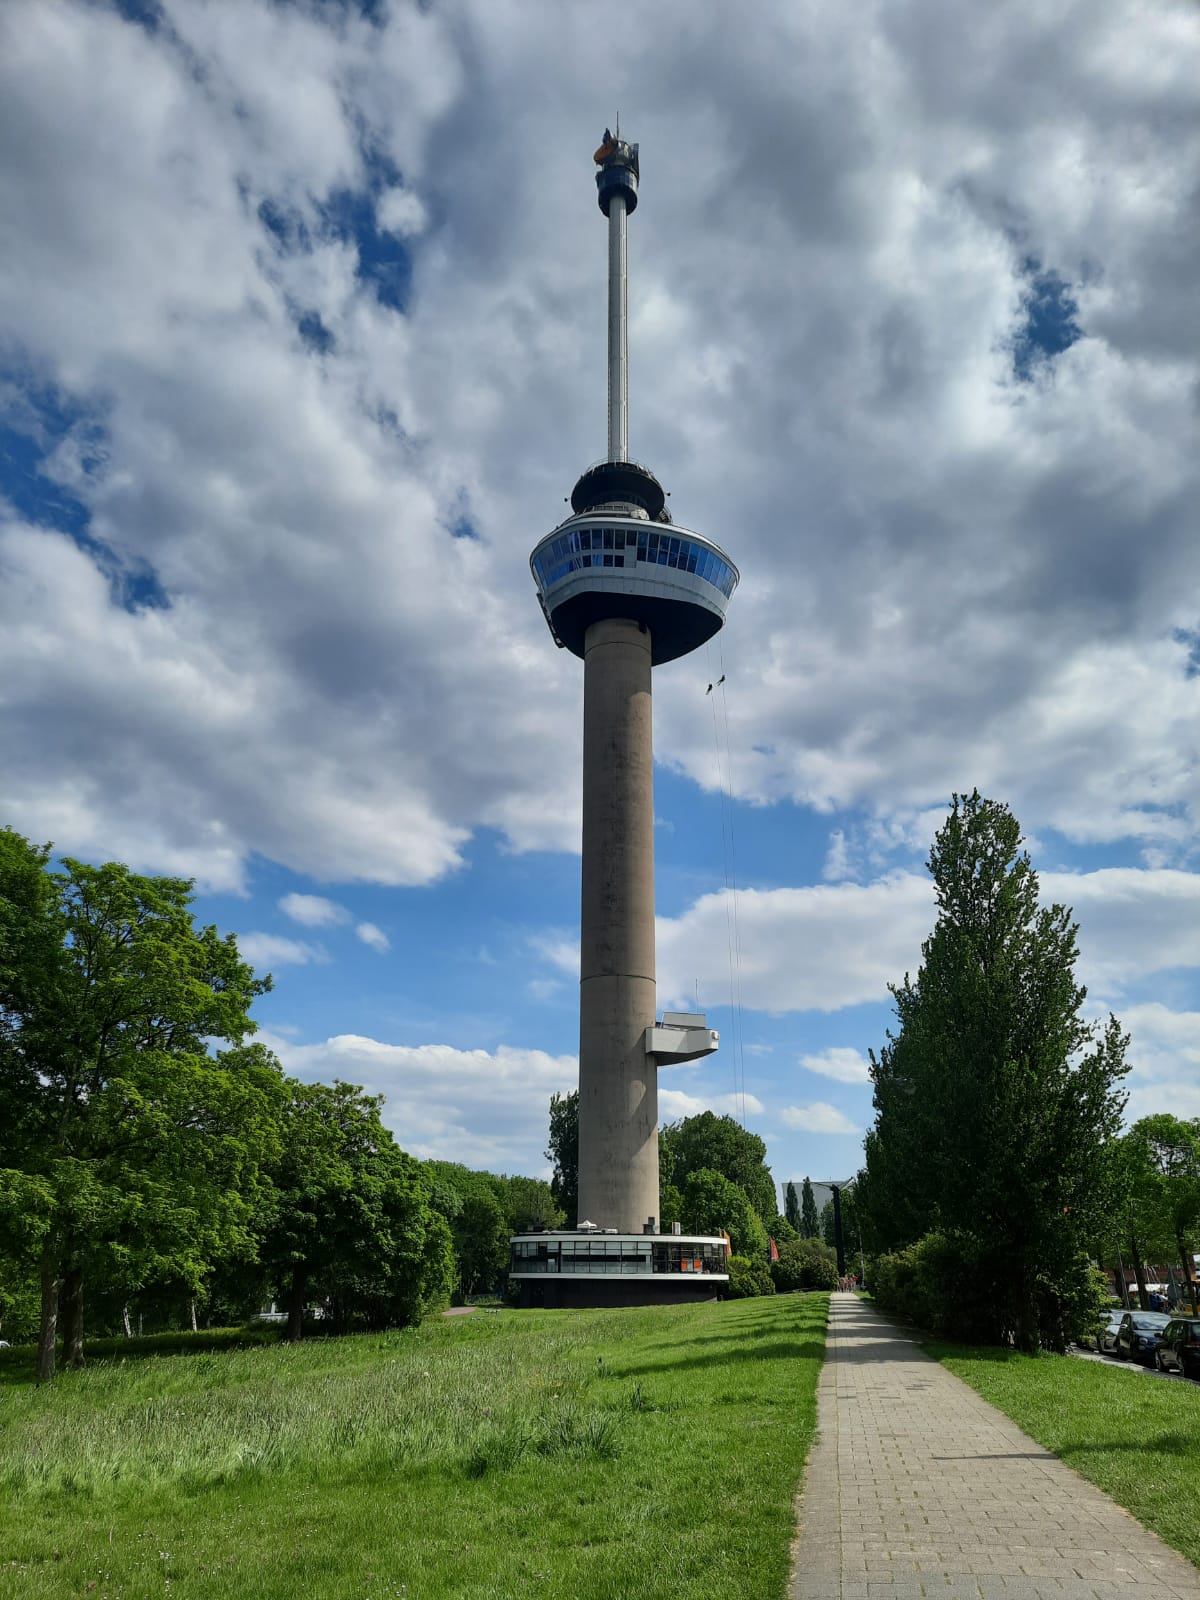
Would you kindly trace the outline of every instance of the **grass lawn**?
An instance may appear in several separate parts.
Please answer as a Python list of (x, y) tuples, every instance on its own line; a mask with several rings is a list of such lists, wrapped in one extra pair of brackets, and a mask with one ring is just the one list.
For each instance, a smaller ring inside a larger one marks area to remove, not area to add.
[(1050, 1450), (1107, 1493), (1165, 1541), (1200, 1566), (1200, 1384), (1151, 1378), (1096, 1362), (1046, 1354), (1033, 1357), (997, 1349), (980, 1349), (938, 1342), (924, 1342), (923, 1348)]
[(687, 1307), (593, 1312), (482, 1312), (399, 1333), (271, 1347), (95, 1363), (37, 1390), (9, 1351), (0, 1365), (0, 1596), (193, 1600), (430, 1600), (545, 1595), (561, 1600), (783, 1597), (793, 1528), (793, 1500), (813, 1431), (829, 1297), (813, 1294)]

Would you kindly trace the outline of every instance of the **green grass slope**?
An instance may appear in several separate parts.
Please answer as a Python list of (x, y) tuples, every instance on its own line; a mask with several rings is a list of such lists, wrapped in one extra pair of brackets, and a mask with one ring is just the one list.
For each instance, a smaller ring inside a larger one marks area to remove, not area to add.
[(1041, 1443), (1106, 1492), (1164, 1540), (1200, 1566), (1200, 1384), (1160, 1380), (1100, 1363), (1053, 1355), (1026, 1356), (1006, 1351), (927, 1342), (923, 1348)]
[(809, 1295), (684, 1308), (478, 1314), (389, 1335), (91, 1365), (40, 1390), (11, 1378), (0, 1390), (0, 1596), (198, 1600), (432, 1600), (551, 1594), (563, 1600), (656, 1600), (660, 1597), (782, 1597), (786, 1581), (795, 1493), (814, 1427), (816, 1382), (823, 1357), (827, 1296)]

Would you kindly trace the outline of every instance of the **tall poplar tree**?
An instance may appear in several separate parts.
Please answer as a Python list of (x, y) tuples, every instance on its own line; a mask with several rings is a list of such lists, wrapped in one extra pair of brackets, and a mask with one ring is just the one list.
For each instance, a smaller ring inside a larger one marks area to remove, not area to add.
[(866, 1178), (859, 1192), (865, 1229), (876, 1249), (899, 1249), (934, 1231), (953, 1236), (964, 1278), (997, 1339), (1011, 1334), (1023, 1348), (1062, 1343), (1063, 1317), (1086, 1278), (1086, 1248), (1102, 1226), (1107, 1196), (1096, 1180), (1106, 1144), (1118, 1131), (1127, 1040), (1114, 1017), (1099, 1029), (1081, 1015), (1086, 992), (1075, 978), (1077, 930), (1067, 907), (1038, 905), (1038, 881), (1009, 808), (975, 794), (956, 797), (928, 858), (936, 892), (937, 922), (923, 946), (921, 968), (892, 989), (898, 1025), (871, 1064), (876, 1120), (866, 1139)]
[(799, 1231), (802, 1237), (808, 1239), (816, 1238), (820, 1231), (819, 1218), (812, 1186), (810, 1179), (807, 1175), (803, 1180), (802, 1187)]
[(786, 1183), (785, 1196), (785, 1217), (789, 1224), (799, 1233), (800, 1227), (800, 1204), (794, 1182), (790, 1180)]

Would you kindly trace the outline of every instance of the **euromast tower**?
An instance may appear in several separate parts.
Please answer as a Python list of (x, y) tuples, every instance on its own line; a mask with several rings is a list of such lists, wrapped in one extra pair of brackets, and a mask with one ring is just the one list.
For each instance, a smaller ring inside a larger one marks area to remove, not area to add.
[(524, 1304), (609, 1304), (716, 1294), (727, 1277), (724, 1241), (659, 1232), (657, 1067), (711, 1054), (719, 1040), (700, 1013), (656, 1013), (653, 815), (652, 669), (697, 649), (721, 629), (739, 574), (716, 543), (672, 522), (663, 488), (650, 470), (628, 457), (627, 225), (638, 204), (639, 148), (607, 133), (595, 156), (598, 199), (608, 230), (608, 454), (579, 478), (570, 497), (571, 515), (538, 543), (529, 559), (538, 597), (555, 643), (584, 660), (583, 801), (579, 1087), (579, 1213), (575, 1228), (514, 1238), (510, 1273), (521, 1285)]

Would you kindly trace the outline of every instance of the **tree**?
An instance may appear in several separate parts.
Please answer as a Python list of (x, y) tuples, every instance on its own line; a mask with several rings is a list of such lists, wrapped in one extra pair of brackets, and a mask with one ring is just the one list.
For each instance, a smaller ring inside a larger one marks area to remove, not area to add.
[(790, 1180), (786, 1184), (785, 1197), (785, 1216), (789, 1224), (798, 1234), (800, 1229), (800, 1204), (794, 1182)]
[(554, 1164), (550, 1187), (554, 1201), (564, 1214), (567, 1222), (573, 1226), (578, 1221), (578, 1125), (579, 1093), (576, 1089), (565, 1095), (552, 1094), (550, 1102), (548, 1147), (544, 1154)]
[(766, 1147), (763, 1140), (743, 1127), (734, 1118), (705, 1112), (661, 1128), (659, 1137), (660, 1182), (685, 1191), (688, 1175), (703, 1169), (716, 1171), (743, 1190), (764, 1227), (771, 1225), (777, 1213), (777, 1188), (765, 1161)]
[(803, 1179), (799, 1232), (802, 1238), (810, 1239), (817, 1238), (819, 1231), (819, 1221), (812, 1184), (808, 1176)]
[(837, 1270), (832, 1255), (822, 1243), (812, 1238), (802, 1238), (798, 1241), (784, 1246), (780, 1251), (778, 1260), (771, 1265), (771, 1274), (778, 1290), (785, 1292), (799, 1290), (831, 1290), (837, 1287)]
[(433, 1203), (444, 1213), (451, 1227), (458, 1274), (458, 1293), (463, 1297), (502, 1290), (506, 1280), (511, 1234), (528, 1232), (532, 1227), (557, 1228), (564, 1220), (545, 1181), (518, 1176), (498, 1175), (449, 1162), (433, 1160), (425, 1165), (433, 1186)]
[(902, 1250), (936, 1229), (955, 1233), (982, 1284), (979, 1298), (992, 1308), (992, 1335), (1034, 1350), (1040, 1342), (1063, 1346), (1065, 1308), (1079, 1303), (1088, 1244), (1102, 1221), (1105, 1197), (1094, 1180), (1106, 1145), (1119, 1128), (1127, 1040), (1114, 1017), (1100, 1030), (1082, 1019), (1085, 990), (1075, 981), (1076, 928), (1064, 906), (1038, 907), (1038, 880), (1021, 845), (1019, 826), (1006, 807), (975, 794), (956, 797), (928, 858), (939, 912), (917, 975), (891, 988), (899, 1026), (871, 1064), (876, 1120), (866, 1140), (866, 1170), (859, 1187), (859, 1217), (875, 1251)]
[(718, 1172), (702, 1168), (688, 1175), (682, 1192), (685, 1229), (692, 1232), (710, 1235), (728, 1231), (734, 1255), (763, 1257), (768, 1247), (766, 1230), (743, 1190)]
[(820, 1214), (820, 1231), (823, 1242), (831, 1249), (836, 1248), (836, 1233), (834, 1205), (831, 1198), (823, 1207)]
[[(252, 1027), (249, 1003), (271, 985), (240, 959), (234, 939), (192, 924), (189, 880), (139, 877), (116, 863), (95, 867), (67, 859), (61, 872), (48, 871), (49, 854), (5, 829), (0, 837), (0, 1112), (7, 1118), (6, 1167), (0, 1186), (11, 1198), (22, 1189), (38, 1244), (40, 1294), (38, 1376), (52, 1377), (61, 1294), (65, 1359), (73, 1365), (83, 1360), (83, 1289), (88, 1271), (131, 1283), (175, 1276), (197, 1283), (214, 1256), (248, 1242), (259, 1168), (272, 1149), (280, 1074), (265, 1052), (239, 1048)], [(234, 1046), (222, 1055), (210, 1052), (213, 1042)]]
[(517, 1175), (512, 1176), (502, 1175), (494, 1180), (497, 1196), (504, 1210), (508, 1234), (524, 1233), (536, 1228), (552, 1230), (563, 1227), (565, 1216), (555, 1201), (550, 1185), (543, 1180)]
[(751, 1259), (734, 1255), (729, 1258), (728, 1265), (729, 1280), (726, 1294), (728, 1299), (735, 1299), (773, 1295), (777, 1292), (769, 1265), (759, 1258)]
[(1129, 1142), (1143, 1153), (1148, 1180), (1142, 1190), (1173, 1247), (1182, 1270), (1186, 1293), (1194, 1315), (1199, 1310), (1191, 1255), (1200, 1227), (1200, 1119), (1189, 1122), (1164, 1113), (1141, 1119), (1130, 1131)]
[(288, 1080), (289, 1100), (283, 1119), (281, 1156), (273, 1172), (274, 1202), (260, 1241), (261, 1259), (278, 1280), (288, 1308), (287, 1339), (301, 1340), (305, 1307), (313, 1297), (329, 1301), (338, 1324), (401, 1325), (414, 1321), (448, 1289), (450, 1236), (444, 1220), (432, 1210), (422, 1166), (399, 1148), (379, 1117), (383, 1100), (345, 1082), (306, 1084)]
[(1131, 1131), (1112, 1141), (1106, 1153), (1108, 1159), (1097, 1173), (1097, 1182), (1110, 1197), (1098, 1242), (1097, 1259), (1111, 1261), (1118, 1272), (1132, 1268), (1142, 1310), (1150, 1310), (1145, 1260), (1169, 1257), (1175, 1245), (1161, 1210), (1158, 1177), (1148, 1143)]
[(785, 1216), (777, 1215), (772, 1226), (769, 1230), (770, 1235), (780, 1247), (787, 1242), (793, 1242), (800, 1237), (798, 1231), (790, 1224)]
[(455, 1238), (461, 1290), (464, 1299), (482, 1293), (492, 1293), (502, 1288), (506, 1278), (509, 1256), (510, 1222), (500, 1202), (491, 1191), (482, 1189), (469, 1197), (464, 1204)]

